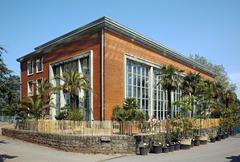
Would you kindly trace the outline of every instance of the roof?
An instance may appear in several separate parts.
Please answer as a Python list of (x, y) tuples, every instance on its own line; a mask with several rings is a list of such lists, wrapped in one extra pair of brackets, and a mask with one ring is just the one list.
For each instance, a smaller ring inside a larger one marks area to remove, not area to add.
[(204, 72), (214, 77), (216, 74), (211, 71), (200, 64), (196, 62), (191, 59), (186, 57), (182, 54), (171, 49), (165, 46), (164, 45), (144, 36), (141, 34), (123, 25), (108, 17), (102, 17), (81, 27), (54, 39), (35, 48), (35, 51), (32, 52), (24, 56), (17, 59), (17, 61), (21, 62), (22, 61), (26, 58), (32, 55), (39, 53), (52, 47), (62, 43), (75, 37), (85, 33), (93, 31), (102, 29), (103, 28), (117, 33), (125, 36), (141, 44), (158, 52), (164, 53), (167, 56), (171, 58), (182, 62), (187, 65)]

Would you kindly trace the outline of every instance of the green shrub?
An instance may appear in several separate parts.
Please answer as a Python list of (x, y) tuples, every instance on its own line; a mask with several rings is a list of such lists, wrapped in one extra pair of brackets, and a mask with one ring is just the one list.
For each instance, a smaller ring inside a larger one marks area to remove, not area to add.
[(78, 121), (82, 121), (84, 119), (83, 114), (79, 111), (70, 111), (70, 113), (69, 111), (66, 119), (69, 120)]
[(67, 115), (68, 115), (67, 111), (63, 111), (59, 113), (55, 116), (56, 121), (57, 120), (66, 120), (67, 119)]
[(113, 119), (119, 121), (142, 121), (146, 119), (146, 117), (145, 113), (141, 111), (134, 98), (127, 98), (125, 101), (123, 106), (121, 108), (120, 106), (116, 106), (113, 111)]

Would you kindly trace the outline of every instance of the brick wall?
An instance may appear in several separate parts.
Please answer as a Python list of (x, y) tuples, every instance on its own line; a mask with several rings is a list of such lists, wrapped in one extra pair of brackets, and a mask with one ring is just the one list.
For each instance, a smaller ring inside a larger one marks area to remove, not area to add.
[[(188, 72), (198, 73), (199, 71), (174, 60), (167, 58), (163, 53), (157, 53), (138, 44), (133, 41), (124, 38), (110, 32), (105, 32), (105, 72), (104, 76), (105, 82), (105, 119), (107, 120), (111, 119), (112, 115), (112, 111), (114, 106), (123, 104), (124, 98), (124, 88), (125, 90), (124, 83), (124, 55), (129, 54), (138, 57), (156, 64), (163, 65), (171, 64), (178, 68), (183, 70), (187, 73)], [(212, 80), (214, 79), (206, 74), (202, 73), (201, 72), (201, 76), (206, 79)]]
[[(64, 43), (55, 47), (52, 47), (52, 48), (49, 52), (45, 53), (41, 53), (37, 55), (34, 55), (34, 57), (30, 57), (21, 62), (21, 69), (22, 91), (22, 100), (26, 99), (27, 95), (27, 81), (30, 80), (35, 80), (39, 78), (48, 78), (49, 74), (49, 65), (52, 63), (59, 61), (64, 60), (73, 56), (91, 50), (93, 51), (93, 88), (92, 90), (94, 94), (93, 99), (93, 113), (95, 121), (100, 119), (100, 63), (100, 34), (98, 33), (94, 33), (88, 35), (82, 36), (68, 43)], [(35, 61), (34, 62), (34, 71), (33, 75), (27, 76), (27, 61), (29, 60), (35, 60), (40, 57), (43, 57), (43, 72), (39, 73), (34, 72), (36, 71), (35, 66), (36, 66)]]

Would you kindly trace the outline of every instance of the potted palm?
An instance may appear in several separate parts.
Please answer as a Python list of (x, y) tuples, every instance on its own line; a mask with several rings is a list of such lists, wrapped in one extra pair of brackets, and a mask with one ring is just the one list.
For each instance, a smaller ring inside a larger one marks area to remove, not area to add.
[(191, 104), (192, 98), (190, 97), (184, 97), (180, 100), (175, 102), (176, 105), (180, 107), (180, 111), (178, 117), (179, 115), (179, 120), (181, 124), (180, 126), (182, 131), (181, 133), (181, 137), (180, 144), (181, 149), (190, 149), (190, 148), (192, 144), (192, 123), (190, 119), (187, 114), (192, 110), (192, 106)]

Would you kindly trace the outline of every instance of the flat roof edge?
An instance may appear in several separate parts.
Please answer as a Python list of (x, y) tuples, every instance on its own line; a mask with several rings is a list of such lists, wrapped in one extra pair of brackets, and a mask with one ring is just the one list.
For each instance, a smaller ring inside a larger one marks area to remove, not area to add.
[(35, 51), (17, 59), (18, 63), (22, 61), (27, 57), (31, 55), (36, 53), (37, 51), (41, 51), (41, 50), (61, 41), (74, 36), (87, 30), (93, 28), (109, 28), (117, 32), (119, 32), (127, 36), (131, 39), (134, 39), (144, 44), (146, 47), (149, 46), (153, 48), (157, 51), (165, 53), (171, 57), (177, 59), (178, 59), (184, 63), (200, 70), (214, 77), (216, 76), (216, 74), (202, 65), (189, 58), (188, 58), (182, 54), (171, 49), (162, 44), (135, 31), (127, 27), (108, 17), (104, 16), (83, 26), (65, 34), (54, 39), (39, 46), (35, 48)]

